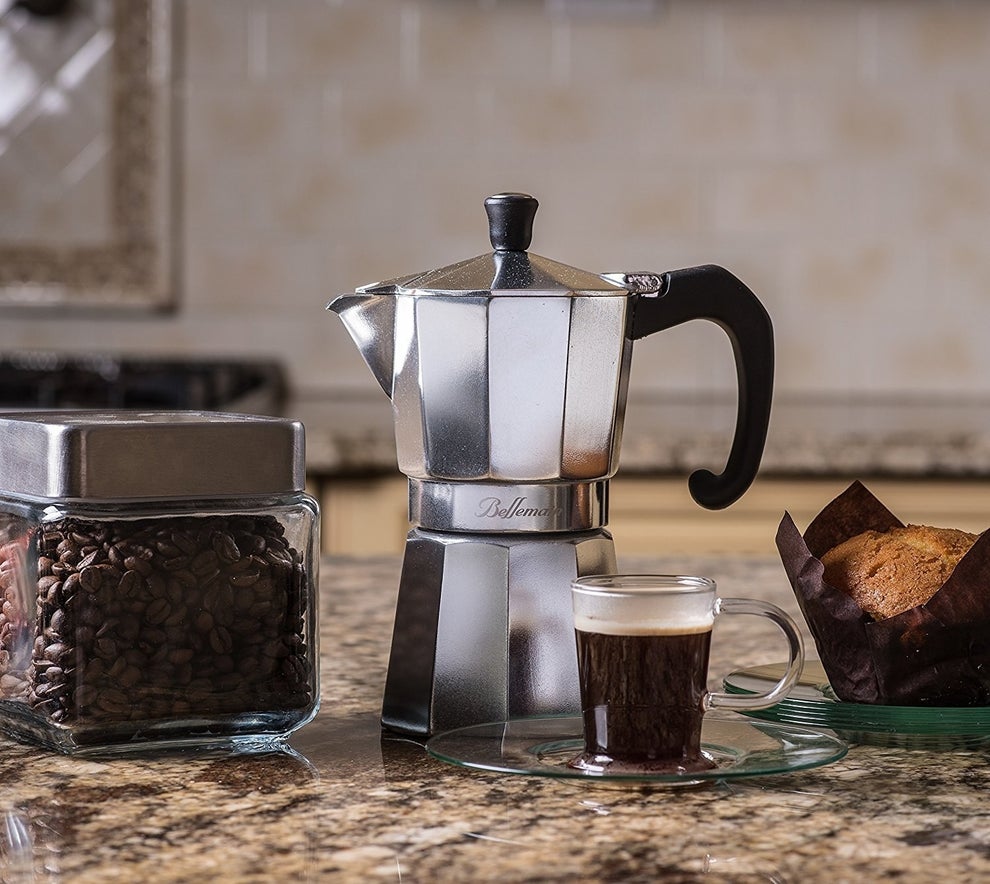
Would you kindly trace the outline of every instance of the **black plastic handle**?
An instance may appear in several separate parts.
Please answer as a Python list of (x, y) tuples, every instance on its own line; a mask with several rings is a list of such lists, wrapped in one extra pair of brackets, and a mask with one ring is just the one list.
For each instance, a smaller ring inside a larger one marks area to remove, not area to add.
[(745, 493), (755, 478), (762, 458), (769, 424), (773, 388), (774, 358), (772, 323), (766, 309), (752, 291), (730, 272), (716, 265), (707, 265), (663, 273), (663, 286), (658, 295), (639, 295), (633, 308), (628, 337), (635, 339), (696, 319), (708, 319), (723, 328), (732, 343), (738, 377), (738, 408), (734, 438), (724, 471), (719, 475), (706, 470), (697, 470), (689, 477), (689, 489), (696, 502), (711, 510), (729, 506)]

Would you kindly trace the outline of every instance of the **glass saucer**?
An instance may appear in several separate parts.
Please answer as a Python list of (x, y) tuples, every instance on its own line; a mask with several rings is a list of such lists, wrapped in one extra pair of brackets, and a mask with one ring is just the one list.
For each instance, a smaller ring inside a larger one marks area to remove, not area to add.
[[(803, 725), (831, 729), (848, 742), (892, 747), (944, 750), (984, 748), (990, 745), (990, 706), (966, 707), (894, 706), (848, 703), (837, 699), (828, 684), (827, 677), (819, 661), (808, 660), (798, 684), (784, 700), (768, 709), (744, 713), (749, 717), (778, 723)], [(724, 679), (724, 687), (729, 693), (744, 694), (764, 691), (784, 674), (783, 663), (734, 671)]]
[(848, 745), (833, 735), (802, 726), (752, 722), (742, 718), (708, 714), (704, 720), (702, 730), (702, 749), (717, 766), (707, 771), (676, 773), (600, 772), (578, 770), (568, 766), (568, 762), (583, 751), (582, 719), (578, 716), (518, 719), (466, 727), (436, 735), (427, 742), (426, 749), (435, 758), (458, 766), (487, 771), (545, 777), (607, 781), (645, 782), (676, 786), (686, 786), (707, 782), (784, 773), (812, 768), (838, 760), (846, 754)]

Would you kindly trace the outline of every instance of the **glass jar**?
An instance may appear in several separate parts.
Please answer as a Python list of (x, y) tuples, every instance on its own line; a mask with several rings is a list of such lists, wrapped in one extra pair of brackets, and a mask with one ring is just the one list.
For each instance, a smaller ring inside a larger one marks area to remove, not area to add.
[(317, 599), (319, 527), (318, 504), (305, 493), (304, 429), (300, 423), (276, 418), (197, 412), (62, 411), (0, 414), (0, 728), (15, 738), (40, 743), (65, 753), (117, 751), (193, 745), (265, 746), (279, 741), (315, 717), (319, 702)]

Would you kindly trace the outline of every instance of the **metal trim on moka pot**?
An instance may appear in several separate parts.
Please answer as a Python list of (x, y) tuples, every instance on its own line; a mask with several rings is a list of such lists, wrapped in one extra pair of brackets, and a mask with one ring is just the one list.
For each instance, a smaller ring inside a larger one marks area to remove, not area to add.
[(607, 482), (538, 484), (470, 483), (439, 482), (409, 479), (409, 510), (411, 522), (429, 530), (485, 533), (566, 532), (589, 530), (603, 527), (607, 521)]
[(726, 270), (711, 265), (664, 273), (592, 274), (528, 252), (537, 201), (526, 194), (505, 193), (486, 199), (493, 252), (446, 267), (363, 287), (330, 301), (393, 405), (399, 469), (409, 478), (410, 530), (403, 563), (381, 721), (390, 730), (421, 735), (489, 720), (575, 712), (580, 709), (569, 588), (572, 578), (616, 571), (614, 547), (608, 530), (608, 480), (617, 470), (633, 340), (697, 317), (714, 321), (727, 332), (735, 353), (739, 385), (737, 428), (723, 473), (699, 470), (688, 480), (692, 495), (703, 507), (727, 507), (747, 489), (758, 470), (768, 427), (773, 377), (773, 342), (770, 318), (754, 294)]

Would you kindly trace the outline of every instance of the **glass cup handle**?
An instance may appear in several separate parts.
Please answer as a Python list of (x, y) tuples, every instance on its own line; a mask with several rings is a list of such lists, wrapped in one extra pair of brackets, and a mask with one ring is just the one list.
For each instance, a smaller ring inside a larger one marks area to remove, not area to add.
[(802, 637), (793, 619), (785, 612), (774, 604), (760, 600), (740, 598), (721, 598), (716, 601), (715, 616), (722, 614), (749, 614), (768, 618), (780, 628), (788, 642), (788, 661), (785, 675), (768, 691), (763, 693), (740, 695), (721, 692), (709, 692), (706, 697), (706, 708), (719, 708), (739, 710), (760, 710), (774, 705), (784, 698), (800, 677), (804, 661), (804, 647)]

